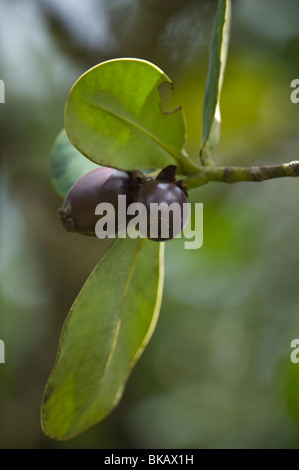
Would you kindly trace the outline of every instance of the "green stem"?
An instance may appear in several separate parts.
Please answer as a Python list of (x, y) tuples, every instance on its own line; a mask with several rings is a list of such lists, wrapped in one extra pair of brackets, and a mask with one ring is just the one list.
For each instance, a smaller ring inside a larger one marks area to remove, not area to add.
[(201, 161), (203, 166), (214, 166), (215, 164), (210, 154), (205, 149), (201, 149), (200, 154), (200, 159)]
[(232, 183), (244, 181), (249, 181), (260, 182), (269, 179), (290, 176), (295, 177), (299, 177), (299, 161), (293, 161), (285, 164), (270, 166), (237, 167), (215, 167), (217, 166), (212, 167), (202, 166), (199, 172), (193, 174), (185, 179), (184, 182), (188, 189), (196, 188), (211, 181), (216, 181), (228, 183)]
[(180, 157), (176, 159), (177, 164), (178, 168), (177, 170), (177, 174), (190, 175), (199, 174), (197, 173), (202, 171), (201, 170), (202, 166), (196, 163), (188, 157), (182, 154), (182, 155), (177, 156)]

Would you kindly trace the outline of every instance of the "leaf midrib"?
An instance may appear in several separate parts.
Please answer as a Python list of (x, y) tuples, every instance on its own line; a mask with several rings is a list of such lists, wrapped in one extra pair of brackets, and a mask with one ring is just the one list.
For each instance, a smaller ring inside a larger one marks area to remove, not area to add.
[(132, 261), (124, 286), (123, 290), (120, 304), (119, 309), (119, 313), (114, 335), (112, 342), (111, 350), (108, 356), (106, 365), (101, 376), (101, 381), (104, 376), (111, 362), (112, 357), (117, 345), (117, 341), (120, 329), (121, 322), (123, 309), (130, 283), (137, 261), (139, 254), (144, 243), (146, 239), (141, 239), (137, 247), (133, 257)]
[[(114, 336), (111, 342), (111, 349), (108, 355), (106, 363), (101, 375), (98, 379), (98, 387), (89, 399), (87, 403), (85, 404), (84, 409), (85, 410), (89, 408), (90, 403), (94, 401), (94, 396), (98, 394), (99, 390), (109, 368), (112, 358), (117, 346), (117, 341), (119, 334), (121, 325), (122, 315), (127, 294), (139, 254), (144, 243), (146, 239), (141, 239), (138, 245), (134, 254), (130, 268), (128, 272), (127, 276), (122, 293), (121, 300), (119, 306), (118, 313), (118, 317), (115, 328), (114, 332)], [(94, 421), (98, 423), (98, 420)]]
[(102, 105), (97, 105), (86, 100), (86, 103), (90, 106), (103, 111), (132, 126), (152, 140), (170, 155), (177, 161), (180, 157), (181, 156), (172, 150), (167, 146), (159, 139), (145, 128), (139, 125), (134, 121), (122, 115), (115, 112), (110, 109), (105, 107)]

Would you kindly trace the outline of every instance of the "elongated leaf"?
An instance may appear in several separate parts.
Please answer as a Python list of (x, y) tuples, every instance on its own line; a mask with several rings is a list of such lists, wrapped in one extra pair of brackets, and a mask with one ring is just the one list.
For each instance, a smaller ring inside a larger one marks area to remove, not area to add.
[(155, 243), (145, 239), (133, 239), (127, 238), (116, 240), (105, 256), (90, 276), (77, 298), (66, 320), (62, 334), (57, 360), (45, 390), (42, 409), (42, 420), (45, 433), (50, 437), (63, 440), (71, 438), (104, 418), (118, 403), (131, 370), (147, 344), (156, 325), (161, 301), (163, 280), (163, 244)]
[(137, 59), (115, 59), (100, 64), (94, 67), (81, 76), (70, 91), (65, 110), (65, 127), (70, 141), (80, 152), (93, 161), (102, 165), (126, 170), (150, 168), (158, 169), (177, 162), (180, 170), (180, 161), (189, 160), (181, 154), (185, 139), (185, 126), (183, 112), (179, 109), (173, 113), (163, 113), (160, 107), (159, 85), (164, 82), (171, 83), (169, 78), (156, 66), (146, 61)]
[(99, 166), (87, 159), (77, 150), (74, 147), (69, 140), (64, 129), (63, 129), (56, 138), (52, 147), (50, 155), (50, 170), (52, 182), (57, 192), (63, 197), (64, 197), (75, 182), (85, 174), (99, 167)]
[(231, 0), (219, 0), (212, 36), (210, 51), (209, 64), (205, 90), (203, 110), (202, 131), (202, 141), (201, 156), (204, 163), (208, 163), (210, 153), (214, 151), (218, 144), (220, 139), (220, 127), (221, 123), (220, 106), (220, 97), (224, 74), (226, 63), (229, 41), (231, 17)]

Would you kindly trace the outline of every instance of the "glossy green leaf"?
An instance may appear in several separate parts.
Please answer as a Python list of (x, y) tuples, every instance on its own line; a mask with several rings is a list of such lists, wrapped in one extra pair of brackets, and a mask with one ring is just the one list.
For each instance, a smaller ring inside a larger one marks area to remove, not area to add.
[(75, 182), (85, 174), (99, 167), (99, 166), (84, 157), (70, 142), (64, 129), (58, 134), (55, 140), (50, 153), (50, 171), (52, 182), (57, 192), (63, 197), (64, 197)]
[(146, 61), (137, 59), (115, 59), (100, 64), (92, 68), (80, 77), (70, 91), (65, 110), (65, 127), (71, 143), (83, 154), (91, 160), (102, 165), (126, 170), (150, 168), (159, 169), (175, 162), (181, 171), (190, 160), (181, 154), (185, 140), (185, 125), (183, 113), (181, 108), (172, 113), (164, 113), (160, 106), (161, 99), (159, 89), (161, 83), (167, 82), (171, 84), (170, 79), (156, 66)]
[(45, 390), (42, 408), (42, 422), (45, 433), (50, 437), (63, 440), (69, 439), (101, 420), (116, 406), (121, 397), (125, 384), (132, 369), (151, 337), (157, 321), (161, 301), (163, 281), (163, 243), (155, 243), (146, 239), (126, 239), (117, 239), (92, 273), (82, 289), (70, 311), (64, 326), (57, 358), (55, 365)]
[(220, 105), (220, 97), (226, 63), (229, 42), (231, 18), (231, 0), (219, 0), (214, 26), (212, 36), (209, 60), (209, 64), (204, 97), (202, 127), (202, 141), (201, 156), (204, 163), (209, 163), (209, 154), (214, 151), (218, 144), (220, 139), (220, 128), (221, 124)]

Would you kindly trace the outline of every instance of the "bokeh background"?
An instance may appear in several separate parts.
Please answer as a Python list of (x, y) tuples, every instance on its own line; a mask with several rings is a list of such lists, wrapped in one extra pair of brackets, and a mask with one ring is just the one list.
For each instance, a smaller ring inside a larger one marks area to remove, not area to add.
[[(87, 69), (106, 59), (118, 57), (137, 57), (152, 61), (171, 77), (175, 86), (171, 105), (181, 104), (185, 111), (188, 135), (187, 149), (194, 159), (198, 158), (204, 83), (207, 70), (209, 44), (217, 1), (198, 0), (0, 0), (0, 78), (5, 81), (6, 103), (0, 105), (0, 336), (6, 346), (6, 364), (0, 364), (0, 448), (218, 448), (235, 447), (258, 448), (299, 448), (299, 364), (290, 363), (290, 340), (299, 337), (299, 179), (287, 178), (260, 183), (210, 184), (190, 193), (192, 201), (204, 203), (204, 245), (196, 252), (184, 250), (182, 240), (167, 242), (165, 291), (159, 322), (151, 341), (132, 373), (120, 405), (106, 420), (73, 440), (63, 443), (45, 438), (40, 427), (40, 405), (43, 389), (54, 362), (61, 329), (66, 315), (84, 281), (106, 249), (106, 242), (64, 232), (56, 215), (62, 201), (52, 188), (49, 176), (49, 150), (54, 139), (63, 126), (63, 111), (68, 92), (75, 80)], [(299, 0), (239, 0), (233, 2), (232, 34), (222, 97), (222, 139), (215, 155), (218, 164), (243, 165), (274, 164), (299, 159), (299, 106), (290, 102), (290, 82), (299, 75)]]

